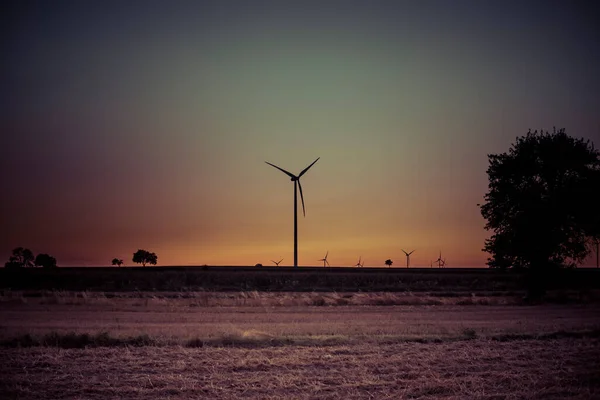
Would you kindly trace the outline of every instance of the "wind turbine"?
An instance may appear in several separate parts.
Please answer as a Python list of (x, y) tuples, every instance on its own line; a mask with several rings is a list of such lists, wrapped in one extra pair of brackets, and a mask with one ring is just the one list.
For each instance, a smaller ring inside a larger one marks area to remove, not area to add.
[(441, 256), (441, 252), (440, 250), (440, 254), (437, 260), (433, 261), (437, 263), (438, 263), (438, 268), (442, 268), (440, 267), (445, 266), (445, 259), (442, 259)]
[(283, 257), (281, 260), (277, 261), (271, 260), (278, 268), (279, 264), (283, 261)]
[(302, 204), (303, 214), (305, 217), (305, 207), (303, 198), (302, 187), (300, 183), (300, 177), (308, 171), (320, 158), (319, 157), (297, 175), (297, 176), (275, 165), (265, 161), (266, 163), (288, 175), (294, 183), (294, 267), (298, 267), (298, 248), (297, 225), (297, 187), (299, 187)]
[(409, 266), (410, 256), (415, 250), (412, 251), (408, 253), (402, 249), (402, 250), (406, 256), (407, 261), (406, 265), (407, 269)]
[(318, 260), (319, 261), (323, 261), (323, 265), (325, 268), (327, 264), (328, 265), (330, 266), (329, 262), (327, 260), (328, 252), (327, 250), (326, 256), (322, 259)]
[(361, 262), (362, 256), (360, 256), (358, 261), (356, 265), (354, 266), (359, 267), (363, 267), (364, 265), (364, 260), (361, 265)]

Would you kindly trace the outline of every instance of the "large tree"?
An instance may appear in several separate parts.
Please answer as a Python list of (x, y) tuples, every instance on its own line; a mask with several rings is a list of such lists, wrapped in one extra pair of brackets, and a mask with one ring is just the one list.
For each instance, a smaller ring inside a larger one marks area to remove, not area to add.
[(133, 256), (132, 261), (139, 264), (140, 262), (145, 268), (146, 264), (156, 265), (157, 263), (157, 255), (148, 251), (140, 249), (134, 253)]
[(485, 229), (494, 232), (486, 242), (483, 250), (491, 254), (487, 264), (494, 268), (526, 268), (534, 270), (550, 267), (570, 267), (579, 264), (588, 256), (591, 249), (590, 239), (599, 236), (599, 209), (595, 208), (595, 194), (599, 190), (600, 154), (589, 140), (579, 139), (568, 136), (564, 129), (552, 132), (528, 132), (526, 136), (518, 137), (507, 153), (488, 155), (489, 165), (487, 172), (489, 179), (489, 188), (480, 212), (487, 221)]

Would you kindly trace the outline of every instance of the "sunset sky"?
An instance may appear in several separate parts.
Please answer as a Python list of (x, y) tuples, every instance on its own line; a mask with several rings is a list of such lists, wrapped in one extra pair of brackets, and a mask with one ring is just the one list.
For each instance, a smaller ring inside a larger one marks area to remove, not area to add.
[(589, 138), (600, 146), (600, 8), (594, 2), (572, 1), (225, 1), (17, 1), (1, 5), (0, 180), (0, 261), (5, 262), (14, 246), (22, 246), (57, 257), (58, 265), (106, 265), (116, 256), (130, 266), (133, 252), (140, 247), (157, 253), (160, 265), (254, 265), (284, 258), (283, 266), (293, 263), (293, 184), (286, 175), (267, 165), (265, 160), (297, 174), (318, 157), (322, 157), (302, 179), (307, 215), (299, 218), (299, 265), (316, 265), (328, 250), (331, 265), (354, 265), (361, 255), (367, 266), (381, 266), (388, 257), (398, 266), (406, 263), (401, 249), (412, 250), (411, 265), (428, 267), (440, 250), (450, 266), (483, 266), (488, 255), (480, 250), (487, 235), (478, 207), (487, 189), (487, 154), (507, 151), (514, 139), (532, 129), (566, 128), (571, 136)]

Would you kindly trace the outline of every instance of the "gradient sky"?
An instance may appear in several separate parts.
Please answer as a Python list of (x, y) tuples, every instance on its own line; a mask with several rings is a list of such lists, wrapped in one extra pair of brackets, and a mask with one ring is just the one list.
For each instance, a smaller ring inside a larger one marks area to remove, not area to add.
[(105, 265), (114, 257), (123, 258), (127, 266), (138, 247), (158, 253), (159, 265), (251, 265), (284, 258), (283, 265), (293, 263), (293, 185), (286, 176), (263, 162), (268, 161), (297, 174), (318, 156), (322, 159), (302, 178), (307, 215), (299, 220), (300, 265), (315, 265), (328, 249), (331, 265), (354, 265), (361, 255), (368, 265), (381, 265), (389, 257), (399, 266), (406, 262), (401, 249), (412, 250), (411, 265), (428, 265), (442, 251), (450, 266), (483, 266), (488, 255), (481, 251), (487, 233), (477, 205), (487, 190), (487, 154), (502, 152), (529, 129), (563, 127), (573, 136), (589, 138), (600, 146), (600, 11), (595, 2), (567, 1), (412, 1), (274, 2), (252, 1), (51, 1), (2, 3), (0, 74), (0, 184), (0, 257), (3, 262), (17, 245), (54, 255), (60, 265)]

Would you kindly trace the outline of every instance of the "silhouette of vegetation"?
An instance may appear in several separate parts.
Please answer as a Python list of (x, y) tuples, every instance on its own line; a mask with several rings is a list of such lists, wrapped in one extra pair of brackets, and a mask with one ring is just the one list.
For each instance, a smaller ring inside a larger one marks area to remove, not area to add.
[(123, 265), (123, 261), (122, 259), (114, 258), (113, 258), (112, 262), (111, 262), (114, 267), (115, 265), (119, 267)]
[(595, 246), (596, 260), (596, 267), (599, 268), (600, 268), (600, 238), (596, 237), (592, 239), (592, 245)]
[(385, 261), (385, 265), (387, 265), (388, 267), (392, 267), (391, 266), (393, 263), (394, 262), (390, 259), (388, 259)]
[[(484, 295), (501, 292), (522, 297), (524, 273), (498, 269), (426, 269), (416, 270), (376, 268), (333, 268), (325, 270), (321, 268), (301, 268), (295, 271), (292, 267), (266, 269), (251, 267), (156, 267), (151, 269), (107, 267), (103, 268), (69, 267), (51, 269), (39, 268), (21, 268), (14, 270), (0, 267), (0, 290), (85, 291), (119, 292), (134, 291), (183, 291), (187, 292), (222, 291), (311, 292), (432, 292), (449, 294), (480, 292)], [(600, 288), (600, 269), (562, 269), (547, 275), (548, 290), (578, 291), (582, 299), (595, 296), (596, 290)]]
[(9, 259), (5, 264), (5, 268), (10, 268), (33, 267), (34, 265), (34, 256), (32, 251), (28, 249), (22, 247), (18, 247), (12, 250), (12, 255)]
[(599, 237), (599, 210), (595, 208), (594, 195), (600, 181), (600, 154), (589, 141), (569, 137), (563, 129), (552, 133), (529, 131), (525, 137), (518, 137), (508, 153), (489, 155), (489, 167), (487, 171), (489, 179), (489, 190), (480, 211), (487, 222), (485, 229), (495, 232), (487, 241), (483, 250), (491, 254), (487, 264), (493, 268), (523, 268), (534, 270), (561, 267), (573, 267), (584, 260), (590, 252), (589, 237)]
[(154, 253), (149, 252), (145, 250), (139, 249), (133, 255), (132, 261), (136, 263), (141, 264), (145, 268), (146, 264), (155, 265), (157, 264), (157, 255)]
[(256, 265), (255, 263), (255, 267), (260, 267), (264, 266), (260, 263), (257, 263)]
[(36, 266), (40, 266), (44, 268), (55, 268), (57, 267), (57, 263), (56, 258), (53, 257), (48, 254), (38, 254), (35, 259), (35, 264)]
[(523, 137), (518, 137), (507, 153), (489, 155), (489, 166), (487, 172), (489, 179), (489, 190), (481, 207), (481, 214), (487, 221), (485, 228), (494, 232), (491, 238), (487, 239), (483, 250), (491, 254), (487, 263), (491, 268), (514, 269), (523, 269), (527, 271), (525, 278), (529, 298), (534, 299), (545, 295), (550, 272), (559, 268), (574, 267), (582, 262), (592, 250), (591, 239), (599, 236), (599, 224), (598, 211), (594, 203), (594, 195), (600, 181), (600, 154), (589, 140), (577, 139), (569, 136), (563, 129), (552, 132), (529, 132)]

